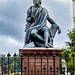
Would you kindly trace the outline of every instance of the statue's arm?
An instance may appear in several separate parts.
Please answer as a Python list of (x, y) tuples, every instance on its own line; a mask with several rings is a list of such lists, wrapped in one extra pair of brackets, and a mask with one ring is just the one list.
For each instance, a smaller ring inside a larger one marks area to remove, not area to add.
[(51, 18), (48, 14), (47, 16), (47, 20), (52, 24), (56, 24), (54, 20), (52, 19)]
[(29, 8), (27, 12), (27, 18), (26, 19), (27, 23), (31, 23), (31, 9)]
[(57, 30), (58, 30), (58, 34), (62, 33), (61, 32), (61, 29), (60, 28), (53, 19), (51, 19), (49, 15), (47, 15), (47, 19), (52, 25), (56, 26)]
[(26, 20), (27, 24), (25, 26), (25, 33), (30, 26), (31, 24), (31, 9), (30, 7), (27, 11), (27, 16)]

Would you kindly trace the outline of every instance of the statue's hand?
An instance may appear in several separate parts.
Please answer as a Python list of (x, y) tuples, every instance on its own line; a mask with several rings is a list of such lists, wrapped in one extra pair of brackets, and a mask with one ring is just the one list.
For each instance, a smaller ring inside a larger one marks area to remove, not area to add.
[(60, 28), (58, 31), (58, 34), (62, 33), (61, 32)]

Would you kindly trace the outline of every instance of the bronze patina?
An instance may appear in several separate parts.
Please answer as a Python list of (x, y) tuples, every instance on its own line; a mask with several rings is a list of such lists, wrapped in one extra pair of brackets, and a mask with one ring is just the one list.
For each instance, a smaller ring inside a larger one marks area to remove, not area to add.
[[(25, 38), (25, 46), (23, 47), (30, 47), (33, 43), (34, 45), (34, 47), (41, 47), (52, 48), (53, 46), (53, 40), (57, 31), (58, 31), (58, 35), (59, 34), (61, 33), (61, 29), (60, 28), (56, 23), (49, 15), (47, 10), (41, 6), (41, 2), (42, 4), (41, 0), (33, 0), (34, 5), (29, 8), (27, 12), (27, 16), (26, 21), (27, 22), (25, 30), (26, 33)], [(51, 26), (49, 29), (47, 26), (47, 22), (48, 20), (51, 25)]]

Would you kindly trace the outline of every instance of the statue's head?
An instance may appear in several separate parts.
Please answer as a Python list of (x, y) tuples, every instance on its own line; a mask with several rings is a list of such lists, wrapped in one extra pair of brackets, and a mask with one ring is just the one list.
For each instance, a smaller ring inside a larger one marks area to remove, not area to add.
[(33, 2), (35, 5), (39, 5), (40, 4), (41, 6), (41, 0), (33, 0)]

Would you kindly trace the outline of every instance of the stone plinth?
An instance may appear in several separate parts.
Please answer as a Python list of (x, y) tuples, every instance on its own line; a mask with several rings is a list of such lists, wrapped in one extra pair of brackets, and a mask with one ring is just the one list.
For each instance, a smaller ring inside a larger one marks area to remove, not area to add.
[[(23, 62), (23, 72), (24, 70), (23, 75), (25, 75), (24, 67), (27, 67), (26, 71), (26, 75), (44, 75), (45, 72), (45, 74), (46, 75), (51, 75), (49, 74), (53, 75), (54, 74), (53, 70), (54, 72), (54, 66), (53, 53), (55, 50), (55, 56), (56, 54), (55, 58), (55, 71), (56, 71), (58, 70), (56, 68), (59, 67), (59, 54), (64, 50), (53, 48), (22, 48), (24, 49), (19, 49), (19, 55), (20, 55), (22, 50), (23, 54), (23, 59), (24, 57)], [(54, 73), (56, 74), (54, 75), (59, 75), (59, 73), (60, 71)], [(29, 59), (27, 56), (28, 52), (30, 54)], [(40, 55), (42, 52), (43, 56), (41, 58)], [(49, 53), (49, 54), (48, 58), (47, 55), (46, 57), (47, 53)], [(52, 71), (51, 72), (50, 67), (52, 67)], [(44, 69), (43, 68), (45, 67), (46, 68), (44, 72)], [(35, 53), (35, 57), (33, 56)]]

